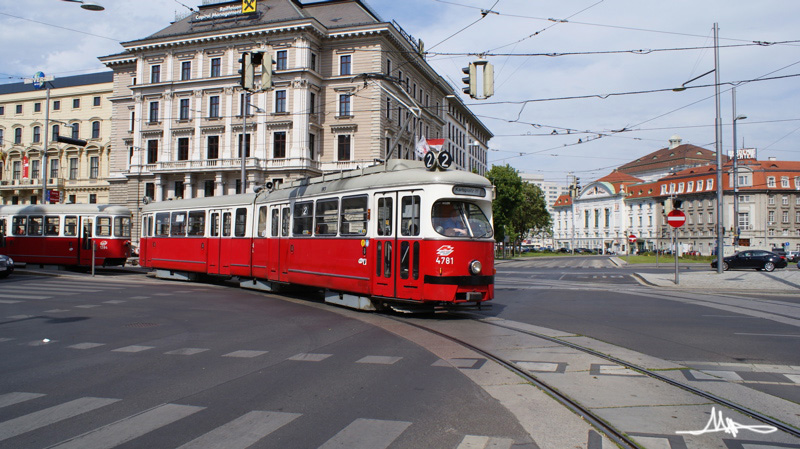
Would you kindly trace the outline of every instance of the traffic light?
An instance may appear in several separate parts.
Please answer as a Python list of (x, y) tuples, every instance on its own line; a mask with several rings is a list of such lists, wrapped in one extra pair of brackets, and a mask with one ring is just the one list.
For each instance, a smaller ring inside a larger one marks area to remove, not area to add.
[(241, 74), (240, 84), (242, 88), (248, 91), (252, 91), (254, 88), (254, 66), (252, 63), (252, 54), (249, 52), (243, 52), (241, 57), (239, 61), (241, 65), (241, 69), (239, 70), (240, 76)]
[(493, 65), (487, 62), (484, 64), (483, 83), (483, 97), (486, 98), (491, 97), (494, 93), (494, 74)]
[(467, 86), (462, 88), (463, 92), (473, 98), (477, 98), (477, 68), (475, 64), (471, 62), (468, 67), (462, 68), (462, 72), (467, 76), (462, 78), (462, 80)]
[(261, 83), (258, 91), (267, 91), (272, 89), (273, 85), (273, 73), (272, 73), (274, 61), (266, 52), (254, 52), (252, 61), (253, 65), (261, 65)]

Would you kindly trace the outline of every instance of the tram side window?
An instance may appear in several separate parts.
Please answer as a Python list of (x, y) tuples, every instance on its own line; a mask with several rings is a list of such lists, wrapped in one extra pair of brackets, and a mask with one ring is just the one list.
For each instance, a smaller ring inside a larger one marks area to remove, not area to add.
[(171, 212), (170, 233), (171, 236), (186, 236), (186, 223), (187, 225), (186, 214), (185, 210), (180, 212)]
[(188, 232), (189, 236), (203, 236), (205, 229), (205, 211), (199, 210), (201, 211), (189, 211), (188, 220)]
[(271, 216), (272, 221), (271, 226), (271, 236), (276, 238), (279, 234), (280, 217), (280, 213), (278, 208), (273, 208)]
[(170, 215), (167, 211), (163, 213), (157, 213), (155, 217), (155, 229), (154, 236), (169, 236)]
[(282, 221), (281, 236), (286, 237), (289, 235), (289, 226), (291, 215), (291, 209), (288, 207), (284, 207), (282, 210)]
[(393, 202), (392, 198), (387, 197), (378, 199), (378, 208), (377, 213), (378, 227), (377, 234), (380, 236), (392, 236), (392, 220)]
[(112, 228), (112, 217), (99, 216), (96, 220), (96, 231), (95, 235), (99, 237), (110, 237)]
[(294, 218), (293, 235), (298, 236), (310, 236), (312, 232), (313, 206), (313, 202), (303, 202), (299, 203), (296, 203), (294, 209)]
[(420, 233), (420, 195), (404, 196), (401, 201), (401, 235), (406, 236), (418, 236)]
[(257, 236), (260, 237), (267, 237), (267, 216), (268, 218), (267, 210), (267, 206), (261, 206), (259, 209), (258, 219)]
[(316, 219), (315, 230), (317, 235), (336, 235), (338, 230), (338, 222), (339, 216), (338, 203), (338, 199), (332, 199), (328, 200), (318, 200), (316, 204), (315, 221)]
[(222, 233), (223, 237), (230, 237), (231, 235), (232, 226), (231, 212), (224, 212), (222, 222)]
[(64, 222), (64, 235), (72, 237), (77, 236), (78, 224), (78, 220), (76, 216), (66, 216)]
[(121, 217), (117, 216), (119, 217), (114, 217), (114, 236), (117, 237), (129, 238), (131, 235), (131, 221), (130, 217)]
[(0, 235), (4, 236), (7, 235), (6, 226), (6, 219), (4, 218), (0, 218)]
[(50, 236), (58, 236), (60, 227), (60, 216), (45, 216), (45, 235)]
[(147, 215), (143, 217), (142, 228), (142, 236), (144, 237), (148, 237), (152, 236), (153, 215)]
[(247, 212), (247, 208), (237, 208), (235, 214), (235, 222), (234, 233), (235, 237), (244, 237), (246, 234)]
[(341, 235), (355, 235), (362, 236), (366, 234), (367, 226), (367, 210), (368, 200), (367, 196), (360, 196), (356, 197), (346, 197), (342, 199), (341, 212)]
[(12, 218), (12, 229), (13, 235), (26, 235), (27, 223), (27, 216), (16, 216)]
[(43, 216), (30, 216), (28, 224), (28, 235), (34, 236), (39, 236), (43, 235)]
[(210, 235), (213, 237), (218, 237), (219, 235), (219, 212), (215, 212), (211, 214), (211, 224)]

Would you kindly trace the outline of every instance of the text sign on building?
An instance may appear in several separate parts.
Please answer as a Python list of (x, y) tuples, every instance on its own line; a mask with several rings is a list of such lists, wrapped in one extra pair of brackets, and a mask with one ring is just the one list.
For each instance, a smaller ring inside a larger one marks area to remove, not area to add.
[(252, 13), (256, 12), (257, 6), (257, 0), (243, 0), (242, 3), (242, 13), (246, 14), (247, 13)]
[(667, 223), (671, 226), (675, 228), (681, 227), (685, 224), (686, 220), (685, 213), (679, 210), (672, 210), (667, 216)]

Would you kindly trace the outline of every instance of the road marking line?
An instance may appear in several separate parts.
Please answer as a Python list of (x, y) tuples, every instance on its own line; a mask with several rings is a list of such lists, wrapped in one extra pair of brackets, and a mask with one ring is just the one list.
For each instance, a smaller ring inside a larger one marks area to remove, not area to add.
[(179, 447), (178, 449), (207, 449), (211, 448), (238, 449), (248, 448), (263, 438), (297, 418), (302, 414), (280, 412), (252, 411)]
[(112, 352), (123, 352), (132, 353), (141, 352), (147, 350), (155, 348), (151, 346), (130, 345), (132, 346), (130, 346), (124, 347), (112, 350)]
[(384, 356), (367, 356), (355, 362), (357, 363), (374, 364), (392, 365), (402, 359), (402, 357)]
[(182, 348), (180, 349), (174, 350), (166, 352), (165, 354), (170, 355), (193, 355), (210, 350), (203, 348)]
[(298, 361), (319, 362), (324, 360), (333, 355), (332, 354), (310, 353), (303, 353), (292, 356), (287, 360)]
[(800, 334), (774, 334), (754, 333), (735, 333), (735, 335), (756, 336), (778, 337), (799, 338), (800, 338)]
[(514, 445), (514, 440), (506, 438), (470, 435), (466, 435), (462, 441), (456, 449), (509, 449)]
[(13, 392), (1, 395), (0, 396), (0, 408), (1, 408), (30, 400), (45, 396), (44, 394), (33, 393), (19, 392)]
[(0, 423), (0, 441), (2, 441), (58, 422), (105, 406), (119, 401), (119, 399), (86, 397), (48, 408)]
[(84, 342), (86, 343), (82, 343), (71, 345), (72, 346), (67, 346), (67, 348), (84, 350), (87, 349), (91, 349), (97, 347), (103, 346), (106, 344), (98, 343)]
[(22, 302), (23, 301), (17, 300), (0, 300), (0, 304), (14, 304)]
[(348, 448), (349, 449), (377, 449), (386, 448), (410, 426), (411, 422), (367, 419), (357, 419), (338, 433), (319, 448), (320, 449)]
[(267, 354), (268, 351), (243, 350), (239, 350), (223, 355), (223, 357), (247, 358), (252, 358)]
[(115, 423), (96, 429), (52, 447), (50, 449), (109, 449), (127, 442), (205, 409), (205, 407), (191, 406), (172, 404), (165, 404), (139, 414), (125, 418)]
[(27, 295), (16, 294), (8, 295), (4, 294), (0, 294), (0, 298), (5, 298), (18, 299), (20, 300), (25, 299), (29, 299), (38, 300), (52, 298), (52, 296)]

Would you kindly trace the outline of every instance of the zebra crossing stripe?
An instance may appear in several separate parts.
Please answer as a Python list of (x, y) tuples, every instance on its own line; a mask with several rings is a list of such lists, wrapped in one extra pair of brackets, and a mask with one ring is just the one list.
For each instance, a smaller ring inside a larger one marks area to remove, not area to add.
[(24, 433), (44, 427), (69, 418), (100, 408), (118, 401), (120, 399), (85, 397), (45, 409), (0, 423), (0, 441), (15, 437)]
[(249, 447), (276, 430), (298, 418), (301, 414), (293, 413), (258, 411), (252, 411), (179, 447), (178, 449), (244, 449)]
[(0, 294), (0, 298), (8, 298), (18, 300), (27, 299), (38, 300), (52, 298), (52, 295), (48, 296), (30, 295), (14, 294), (8, 295), (4, 294)]
[(386, 448), (410, 426), (411, 422), (367, 419), (358, 419), (343, 429), (319, 448), (320, 449), (348, 448), (349, 449), (379, 449)]
[(514, 440), (506, 438), (482, 436), (466, 435), (462, 441), (456, 449), (510, 449), (514, 443)]
[(19, 392), (15, 392), (11, 393), (0, 395), (0, 408), (6, 407), (12, 405), (45, 396), (44, 394), (33, 393)]
[(139, 414), (125, 418), (115, 423), (96, 429), (85, 434), (51, 447), (51, 449), (109, 449), (127, 442), (200, 411), (206, 407), (171, 404), (165, 404)]

